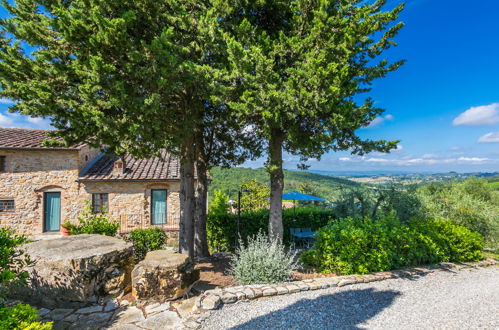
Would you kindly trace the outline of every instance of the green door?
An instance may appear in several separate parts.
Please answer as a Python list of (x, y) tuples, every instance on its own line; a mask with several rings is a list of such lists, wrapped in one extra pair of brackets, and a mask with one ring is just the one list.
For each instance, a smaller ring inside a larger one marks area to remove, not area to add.
[(152, 198), (151, 209), (151, 221), (153, 225), (161, 225), (166, 223), (166, 204), (167, 190), (152, 190), (151, 193)]
[(61, 205), (60, 201), (61, 199), (61, 192), (46, 192), (44, 200), (44, 213), (45, 231), (59, 231), (60, 227)]

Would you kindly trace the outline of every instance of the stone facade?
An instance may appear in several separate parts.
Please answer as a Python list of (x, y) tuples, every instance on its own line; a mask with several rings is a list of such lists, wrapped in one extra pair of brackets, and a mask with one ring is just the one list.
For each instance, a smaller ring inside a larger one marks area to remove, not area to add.
[(10, 149), (4, 148), (0, 150), (0, 156), (6, 156), (6, 172), (0, 172), (0, 200), (14, 200), (15, 208), (13, 212), (0, 211), (0, 227), (14, 229), (20, 233), (31, 235), (44, 233), (44, 200), (46, 192), (61, 192), (61, 222), (67, 221), (76, 222), (78, 215), (85, 209), (86, 201), (91, 202), (93, 193), (108, 193), (109, 203), (109, 211), (111, 218), (120, 222), (121, 230), (126, 232), (133, 229), (148, 227), (150, 223), (151, 197), (151, 189), (167, 189), (167, 225), (162, 227), (169, 231), (168, 237), (178, 237), (177, 233), (180, 213), (179, 193), (180, 189), (180, 180), (146, 180), (134, 181), (130, 180), (112, 181), (82, 181), (79, 175), (100, 154), (100, 150), (84, 146), (77, 149), (58, 150)]
[(124, 182), (86, 182), (82, 184), (82, 195), (91, 197), (92, 193), (108, 193), (109, 203), (109, 213), (112, 218), (120, 222), (121, 228), (123, 232), (143, 227), (151, 221), (151, 189), (167, 189), (167, 229), (175, 229), (178, 225), (178, 220), (180, 216), (180, 207), (179, 198), (180, 182), (171, 182), (167, 183), (155, 182)]
[(75, 219), (81, 209), (78, 179), (79, 159), (79, 151), (67, 150), (1, 150), (0, 155), (6, 156), (6, 172), (0, 173), (0, 199), (14, 200), (15, 206), (14, 212), (0, 212), (0, 223), (1, 227), (13, 228), (22, 234), (38, 234), (44, 232), (43, 219), (43, 208), (44, 192), (61, 192), (61, 219)]

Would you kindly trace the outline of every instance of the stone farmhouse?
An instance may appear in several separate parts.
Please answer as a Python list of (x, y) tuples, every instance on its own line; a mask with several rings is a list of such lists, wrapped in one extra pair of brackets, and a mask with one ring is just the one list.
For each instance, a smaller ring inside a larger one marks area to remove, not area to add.
[(120, 222), (120, 232), (152, 226), (158, 226), (166, 230), (171, 238), (178, 238), (178, 231), (180, 212), (179, 192), (180, 188), (180, 171), (178, 158), (166, 153), (150, 159), (138, 159), (130, 156), (120, 159), (83, 144), (66, 148), (45, 147), (41, 144), (46, 137), (47, 130), (40, 130), (9, 128), (0, 128), (0, 227), (12, 228), (21, 233), (31, 235), (55, 232), (59, 232), (61, 225), (66, 219), (74, 223), (89, 202), (92, 206), (94, 213), (106, 209), (111, 218)]

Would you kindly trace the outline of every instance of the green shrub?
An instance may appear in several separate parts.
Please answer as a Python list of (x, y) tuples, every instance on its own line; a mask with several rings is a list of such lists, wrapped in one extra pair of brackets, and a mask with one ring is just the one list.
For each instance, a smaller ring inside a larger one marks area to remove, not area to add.
[[(208, 213), (207, 229), (208, 243), (211, 251), (235, 251), (239, 237), (238, 236), (238, 216), (235, 214), (224, 214)], [(316, 230), (328, 224), (333, 218), (333, 210), (321, 208), (308, 207), (306, 208), (300, 208), (283, 210), (284, 244), (290, 244), (291, 239), (289, 229), (292, 228), (310, 228)], [(241, 214), (239, 227), (240, 237), (246, 242), (247, 237), (253, 236), (261, 231), (265, 233), (268, 231), (268, 225), (269, 211), (265, 209), (259, 211), (244, 213)]]
[(431, 219), (446, 218), (473, 231), (480, 233), (485, 239), (489, 247), (497, 248), (499, 241), (499, 223), (498, 219), (499, 209), (498, 203), (494, 199), (493, 191), (487, 186), (487, 182), (482, 179), (469, 179), (463, 182), (450, 182), (427, 185), (420, 188), (417, 194), (422, 206), (422, 213), (426, 219)]
[(72, 235), (85, 234), (99, 234), (109, 236), (114, 236), (117, 234), (119, 227), (119, 223), (111, 220), (105, 210), (101, 213), (94, 213), (91, 207), (88, 203), (86, 209), (81, 214), (78, 218), (79, 224), (75, 225), (65, 222), (64, 226), (68, 227)]
[(0, 308), (0, 329), (19, 330), (48, 330), (52, 329), (53, 322), (42, 323), (35, 320), (39, 317), (39, 315), (35, 308), (25, 304), (16, 304), (15, 306), (9, 307)]
[(286, 252), (284, 246), (276, 240), (271, 240), (261, 232), (255, 236), (249, 237), (246, 245), (240, 240), (240, 248), (237, 249), (237, 255), (232, 261), (232, 272), (240, 284), (263, 284), (284, 282), (290, 280), (294, 266), (294, 255)]
[(482, 252), (484, 245), (484, 241), (483, 236), (466, 228), (465, 226), (457, 225), (452, 221), (448, 220), (428, 220), (426, 221), (415, 221), (413, 224), (419, 232), (428, 237), (437, 245), (442, 253), (442, 261), (458, 262), (475, 261), (480, 260), (483, 256)]
[[(8, 229), (0, 229), (0, 306), (4, 306), (5, 300), (9, 292), (9, 288), (15, 285), (25, 285), (29, 273), (18, 270), (32, 263), (28, 256), (26, 256), (22, 250), (17, 247), (28, 242), (27, 238), (24, 236), (17, 235), (12, 231)], [(11, 307), (0, 307), (0, 329), (19, 330), (48, 330), (52, 329), (52, 322), (43, 324), (34, 321), (39, 317), (37, 310), (28, 305), (22, 304), (18, 304)]]
[(150, 251), (158, 250), (163, 248), (166, 242), (167, 237), (164, 231), (158, 228), (148, 228), (146, 229), (140, 229), (132, 230), (126, 240), (132, 242), (134, 250), (134, 256), (135, 262), (139, 262), (140, 260), (144, 259), (145, 255)]
[(25, 272), (20, 272), (19, 269), (31, 263), (31, 262), (28, 256), (24, 255), (24, 251), (15, 248), (27, 242), (27, 237), (16, 235), (12, 230), (3, 228), (0, 231), (0, 304), (7, 294), (9, 287), (15, 285), (24, 285), (29, 273)]
[(228, 214), (229, 210), (229, 196), (227, 195), (223, 192), (219, 190), (215, 190), (214, 193), (214, 198), (212, 202), (210, 203), (209, 208), (209, 213), (218, 214)]
[(448, 220), (437, 221), (433, 220), (423, 221), (414, 220), (405, 225), (394, 217), (382, 217), (374, 221), (368, 218), (362, 219), (346, 218), (330, 224), (317, 232), (314, 247), (300, 256), (302, 262), (323, 272), (330, 273), (344, 274), (365, 273), (406, 267), (413, 265), (436, 263), (443, 261), (461, 262), (478, 260), (482, 257), (483, 239), (480, 235), (469, 230)]

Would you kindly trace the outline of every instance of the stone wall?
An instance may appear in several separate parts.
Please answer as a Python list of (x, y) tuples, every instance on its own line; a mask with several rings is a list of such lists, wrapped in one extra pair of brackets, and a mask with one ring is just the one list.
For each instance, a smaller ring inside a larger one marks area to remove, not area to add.
[(101, 149), (91, 148), (85, 145), (85, 146), (81, 147), (78, 154), (79, 158), (79, 166), (78, 168), (80, 172), (84, 169), (86, 165), (87, 165), (98, 156), (101, 154)]
[(7, 172), (0, 173), (0, 199), (13, 199), (15, 203), (15, 212), (0, 212), (0, 227), (14, 228), (21, 233), (34, 234), (43, 232), (43, 193), (48, 192), (61, 192), (61, 217), (62, 221), (67, 218), (76, 218), (79, 209), (75, 206), (79, 198), (79, 187), (76, 181), (78, 177), (78, 151), (45, 150), (41, 151), (37, 150), (24, 151), (14, 150), (1, 150), (0, 155), (6, 156)]
[(112, 219), (119, 220), (123, 233), (134, 229), (148, 227), (151, 222), (151, 189), (167, 189), (167, 224), (164, 229), (176, 231), (178, 228), (178, 224), (180, 216), (180, 201), (179, 196), (180, 182), (163, 183), (161, 182), (108, 182), (87, 182), (82, 185), (82, 194), (91, 198), (91, 193), (108, 193), (109, 205), (109, 213)]
[(15, 203), (15, 212), (0, 212), (0, 227), (14, 228), (19, 232), (25, 234), (39, 234), (44, 231), (43, 216), (44, 192), (61, 192), (61, 223), (67, 219), (75, 223), (79, 214), (84, 210), (86, 201), (91, 202), (92, 193), (109, 193), (109, 212), (112, 218), (119, 221), (123, 232), (150, 226), (151, 189), (167, 189), (167, 225), (162, 227), (169, 231), (169, 245), (177, 245), (178, 238), (178, 225), (180, 214), (180, 204), (179, 197), (180, 181), (170, 182), (78, 182), (78, 175), (81, 170), (98, 155), (98, 150), (84, 147), (81, 151), (61, 150), (1, 150), (0, 155), (7, 156), (7, 172), (0, 174), (0, 199), (13, 199)]

